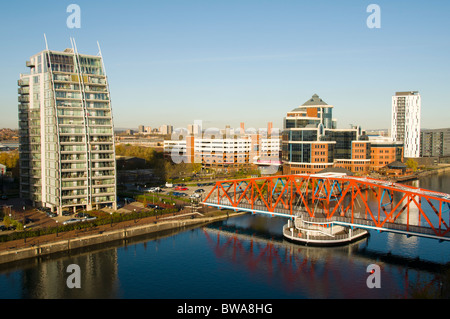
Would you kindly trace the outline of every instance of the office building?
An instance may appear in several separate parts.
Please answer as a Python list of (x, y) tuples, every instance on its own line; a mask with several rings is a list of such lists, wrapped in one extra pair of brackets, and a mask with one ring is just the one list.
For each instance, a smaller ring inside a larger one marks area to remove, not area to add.
[[(282, 134), (282, 150), (283, 174), (312, 174), (333, 168), (341, 168), (360, 175), (365, 175), (379, 168), (372, 164), (374, 160), (372, 156), (376, 157), (377, 165), (387, 165), (389, 160), (402, 159), (403, 149), (403, 144), (383, 141), (372, 142), (361, 128), (356, 126), (346, 129), (337, 129), (337, 120), (332, 117), (333, 106), (326, 103), (316, 94), (310, 99), (300, 106), (287, 113), (284, 119), (284, 128)], [(379, 158), (383, 158), (382, 164)], [(378, 156), (381, 152), (384, 155)]]
[(275, 167), (277, 171), (281, 164), (280, 157), (280, 139), (277, 130), (273, 129), (272, 123), (268, 123), (268, 129), (271, 133), (252, 130), (245, 132), (244, 123), (240, 123), (240, 128), (235, 130), (227, 125), (225, 130), (211, 129), (207, 129), (203, 131), (197, 130), (193, 130), (191, 125), (186, 129), (175, 132), (171, 140), (164, 140), (164, 152), (166, 158), (170, 158), (176, 163), (182, 161), (188, 163), (201, 163), (203, 168), (208, 168), (225, 171), (232, 171), (242, 169), (267, 168), (263, 171), (268, 171), (268, 167)]
[(404, 157), (409, 158), (416, 158), (420, 156), (420, 150), (421, 110), (421, 95), (416, 91), (410, 91), (408, 92), (396, 92), (392, 99), (392, 112), (391, 131), (391, 135), (394, 141), (401, 142), (404, 144)]
[(284, 129), (282, 135), (282, 148), (283, 174), (316, 173), (322, 170), (334, 167), (341, 167), (353, 172), (365, 173), (369, 171), (370, 157), (370, 151), (368, 147), (368, 141), (359, 127), (354, 127), (347, 129), (337, 129), (337, 122), (332, 116), (333, 106), (326, 103), (319, 96), (315, 94), (310, 99), (300, 106), (287, 113), (287, 115), (284, 120)]
[(369, 136), (370, 145), (371, 149), (371, 158), (370, 169), (373, 171), (378, 171), (386, 166), (391, 163), (396, 162), (404, 162), (403, 151), (403, 143), (393, 141), (392, 138), (383, 136)]
[(47, 49), (32, 56), (26, 64), (30, 69), (29, 74), (21, 74), (18, 82), (19, 88), (20, 180), (20, 194), (23, 199), (28, 199), (36, 206), (48, 207), (60, 213), (66, 208), (74, 210), (78, 207), (89, 210), (107, 205), (116, 207), (116, 172), (113, 124), (109, 89), (101, 55), (91, 55), (79, 54), (76, 49), (67, 49), (61, 52)]

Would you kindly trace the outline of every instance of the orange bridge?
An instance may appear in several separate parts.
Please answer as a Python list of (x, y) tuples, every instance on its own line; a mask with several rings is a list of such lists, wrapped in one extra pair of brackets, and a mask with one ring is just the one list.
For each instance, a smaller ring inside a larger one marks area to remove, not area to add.
[(285, 217), (292, 219), (298, 217), (317, 224), (330, 225), (330, 224), (404, 234), (408, 236), (418, 236), (432, 238), (440, 240), (450, 240), (450, 194), (442, 193), (410, 186), (375, 179), (349, 176), (335, 173), (326, 174), (273, 176), (217, 182), (213, 188), (206, 196), (202, 204), (219, 208)]

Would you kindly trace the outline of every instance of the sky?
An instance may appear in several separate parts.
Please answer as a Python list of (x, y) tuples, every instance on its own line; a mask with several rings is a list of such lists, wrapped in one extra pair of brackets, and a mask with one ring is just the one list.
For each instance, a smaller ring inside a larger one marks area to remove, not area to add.
[[(2, 2), (0, 14), (0, 104), (1, 110), (0, 127), (18, 128), (17, 83), (20, 73), (28, 73), (25, 63), (33, 55), (45, 49), (44, 33), (50, 50), (62, 50), (71, 47), (70, 37), (75, 38), (79, 53), (98, 54), (97, 40), (100, 44), (110, 88), (115, 128), (135, 128), (139, 125), (158, 127), (164, 123), (183, 128), (199, 119), (205, 127), (237, 127), (243, 121), (247, 128), (265, 128), (268, 121), (280, 129), (286, 113), (307, 101), (313, 94), (318, 94), (325, 102), (334, 106), (333, 115), (340, 129), (359, 124), (365, 130), (390, 128), (392, 96), (398, 91), (419, 91), (422, 98), (422, 128), (449, 128), (450, 48), (450, 0), (417, 1), (413, 0), (319, 0), (313, 1), (291, 0), (231, 0), (99, 1), (57, 0), (51, 1), (14, 1)], [(72, 13), (66, 9), (72, 2), (80, 7), (80, 28), (69, 28), (66, 21)], [(380, 28), (369, 28), (366, 21), (373, 12), (366, 12), (371, 3), (380, 7)]]

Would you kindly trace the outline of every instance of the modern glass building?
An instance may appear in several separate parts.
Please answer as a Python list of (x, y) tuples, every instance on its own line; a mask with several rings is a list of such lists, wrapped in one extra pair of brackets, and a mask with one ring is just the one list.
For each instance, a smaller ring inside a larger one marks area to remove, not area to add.
[(367, 173), (370, 165), (370, 145), (367, 138), (358, 126), (348, 129), (337, 129), (336, 124), (336, 120), (332, 118), (332, 114), (333, 106), (326, 103), (316, 94), (302, 105), (290, 111), (284, 119), (284, 126), (282, 136), (282, 149), (283, 173), (288, 174), (311, 173), (316, 173), (325, 169), (336, 167), (344, 168), (352, 172)]
[(116, 207), (116, 170), (113, 121), (108, 83), (101, 55), (86, 55), (78, 53), (76, 49), (67, 49), (61, 52), (47, 49), (33, 56), (25, 63), (30, 69), (29, 74), (21, 74), (18, 82), (19, 92), (20, 174), (20, 194), (22, 198), (30, 200), (34, 206), (48, 207), (60, 214), (64, 208), (74, 209), (80, 207), (89, 210), (106, 205)]

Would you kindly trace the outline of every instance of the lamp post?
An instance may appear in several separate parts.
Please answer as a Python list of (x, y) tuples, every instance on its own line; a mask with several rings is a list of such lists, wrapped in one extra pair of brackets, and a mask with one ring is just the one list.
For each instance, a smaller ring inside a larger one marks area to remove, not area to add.
[(58, 222), (56, 219), (56, 237), (58, 237)]
[(25, 227), (26, 219), (25, 214), (26, 208), (24, 204), (23, 209), (23, 224)]
[(110, 211), (111, 219), (111, 226), (112, 228), (113, 219), (112, 215), (114, 214), (111, 212)]

